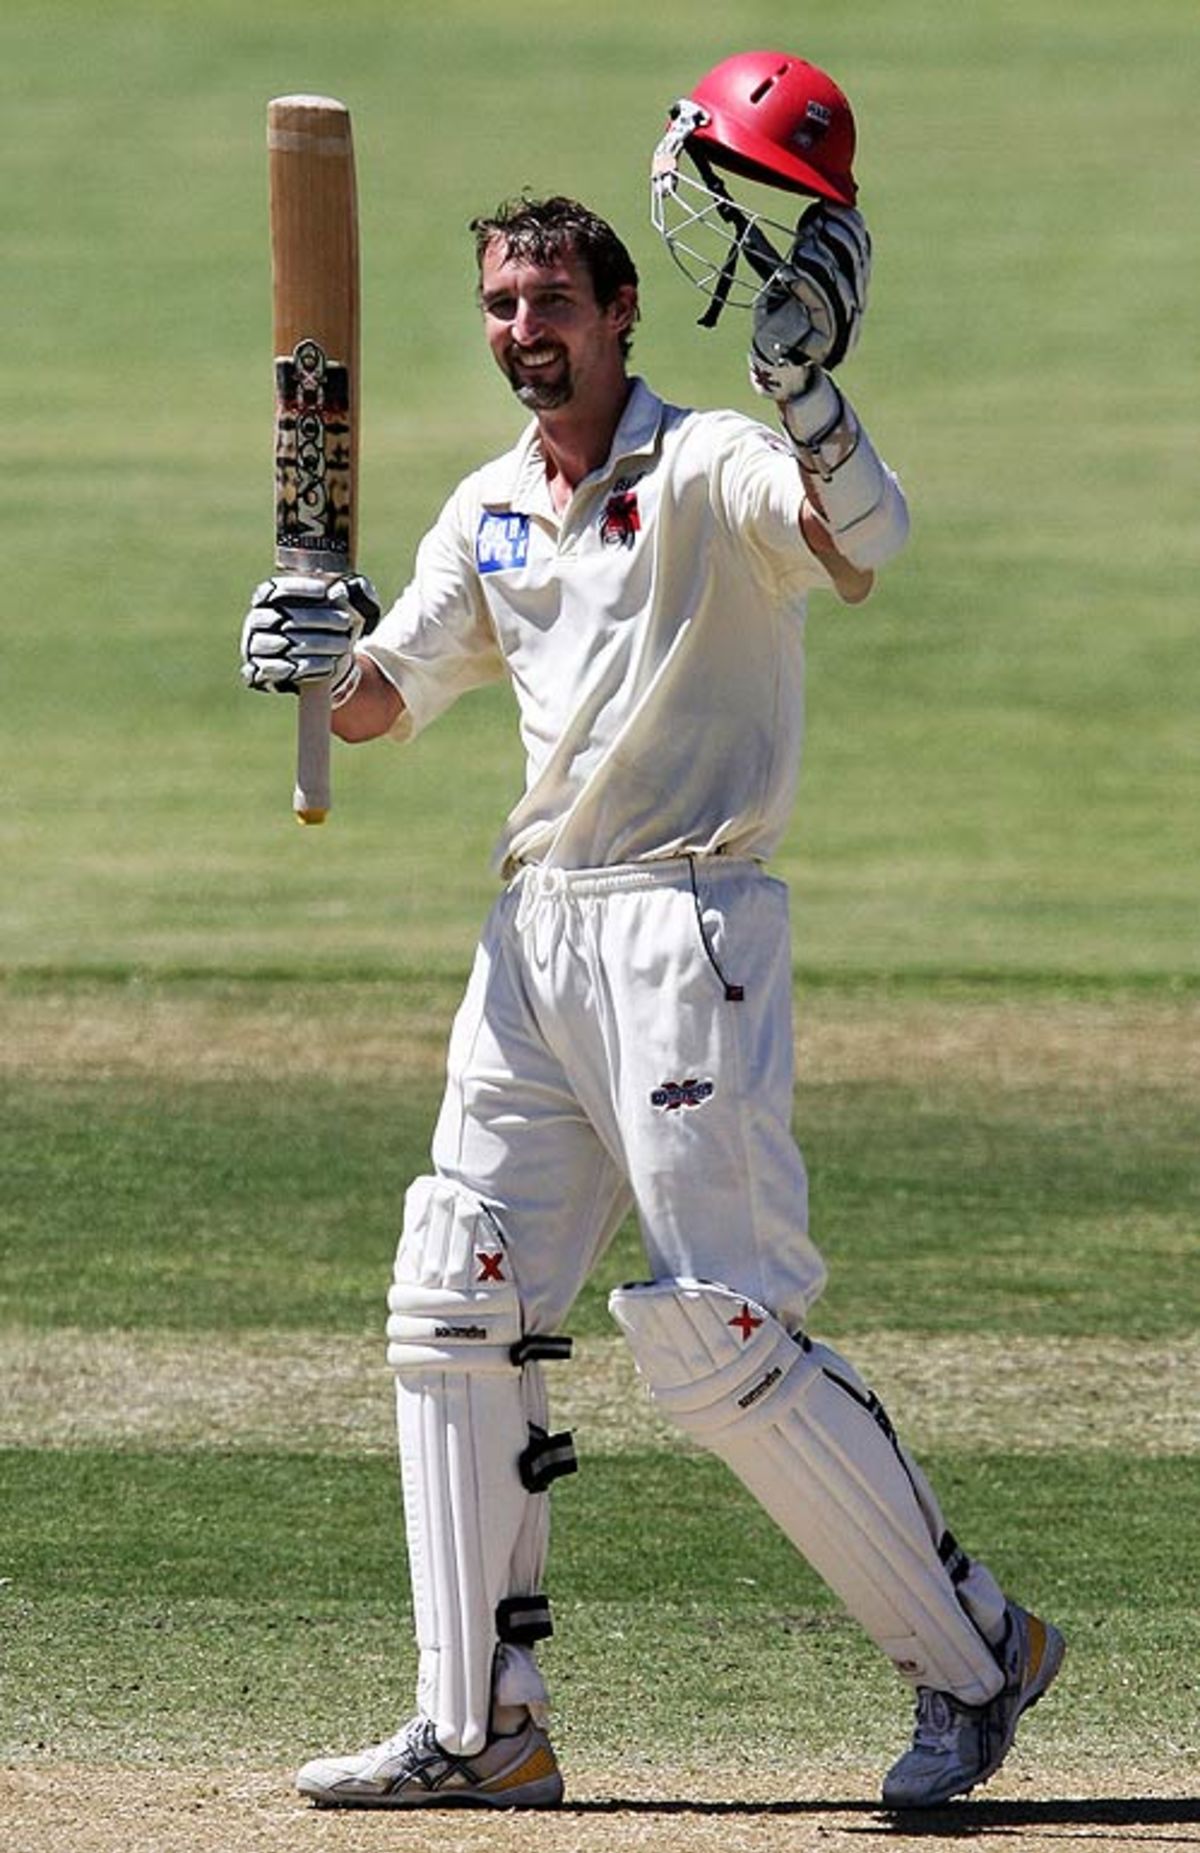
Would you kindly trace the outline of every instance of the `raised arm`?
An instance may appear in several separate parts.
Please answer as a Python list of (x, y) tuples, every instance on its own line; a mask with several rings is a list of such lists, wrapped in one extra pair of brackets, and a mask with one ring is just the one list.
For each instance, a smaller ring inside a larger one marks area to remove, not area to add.
[(875, 570), (900, 550), (908, 534), (907, 506), (898, 481), (880, 458), (853, 407), (830, 376), (855, 345), (865, 308), (870, 272), (870, 239), (858, 211), (822, 202), (805, 212), (788, 259), (759, 293), (754, 305), (754, 334), (750, 352), (750, 374), (755, 390), (773, 400), (803, 475), (807, 495), (800, 521), (806, 542), (826, 566), (840, 595), (849, 603), (860, 602), (871, 590)]

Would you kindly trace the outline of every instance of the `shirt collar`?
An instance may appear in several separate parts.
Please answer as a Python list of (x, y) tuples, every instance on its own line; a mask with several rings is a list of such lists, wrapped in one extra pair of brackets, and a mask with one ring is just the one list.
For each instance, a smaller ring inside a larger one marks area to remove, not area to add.
[[(487, 505), (538, 514), (552, 512), (545, 472), (545, 461), (535, 420), (531, 422), (506, 460), (510, 467), (496, 486), (496, 494), (487, 496)], [(640, 377), (634, 377), (607, 459), (596, 477), (602, 478), (615, 472), (618, 465), (629, 458), (650, 452), (657, 443), (664, 412), (664, 403)]]

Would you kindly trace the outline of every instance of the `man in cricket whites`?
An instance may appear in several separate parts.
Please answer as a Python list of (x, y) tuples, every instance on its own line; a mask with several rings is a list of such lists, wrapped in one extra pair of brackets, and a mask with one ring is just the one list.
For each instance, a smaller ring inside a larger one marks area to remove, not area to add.
[[(649, 1278), (613, 1292), (609, 1306), (659, 1411), (728, 1464), (916, 1692), (915, 1734), (882, 1783), (886, 1807), (922, 1809), (969, 1791), (1000, 1767), (1023, 1713), (1055, 1678), (1065, 1649), (1059, 1632), (1018, 1605), (948, 1531), (933, 1492), (856, 1370), (808, 1329), (826, 1272), (807, 1230), (805, 1167), (792, 1136), (791, 952), (785, 887), (764, 870), (791, 810), (801, 748), (805, 608), (810, 592), (858, 603), (907, 537), (904, 494), (833, 375), (857, 338), (866, 298), (871, 243), (854, 204), (852, 113), (838, 86), (803, 60), (757, 52), (725, 60), (677, 105), (654, 162), (654, 219), (675, 257), (711, 297), (710, 321), (738, 299), (738, 264), (750, 270), (751, 383), (778, 411), (778, 431), (735, 411), (691, 411), (666, 403), (627, 369), (639, 284), (629, 253), (608, 225), (571, 200), (522, 198), (475, 222), (483, 328), (496, 363), (531, 419), (514, 447), (460, 484), (418, 550), (412, 582), (380, 622), (369, 582), (278, 577), (259, 587), (242, 636), (248, 684), (291, 691), (308, 677), (332, 678), (335, 732), (344, 740), (410, 739), (467, 690), (507, 675), (515, 691), (528, 772), (496, 851), (502, 881), (454, 1027), (430, 1171), (408, 1188), (387, 1320), (419, 1653), (416, 1713), (393, 1737), (358, 1754), (322, 1756), (299, 1771), (299, 1791), (324, 1806), (554, 1806), (563, 1796), (535, 1645), (552, 1630), (543, 1588), (549, 1484), (575, 1466), (569, 1435), (550, 1432), (543, 1367), (569, 1353), (561, 1322), (628, 1211), (641, 1225)], [(806, 211), (784, 228), (738, 206), (725, 172), (807, 195)], [(702, 247), (716, 233), (726, 254), (709, 263)]]

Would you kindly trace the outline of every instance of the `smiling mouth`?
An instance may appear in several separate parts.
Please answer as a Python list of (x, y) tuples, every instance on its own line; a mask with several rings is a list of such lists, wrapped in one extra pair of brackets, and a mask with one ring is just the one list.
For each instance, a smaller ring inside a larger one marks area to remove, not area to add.
[(561, 350), (553, 347), (543, 347), (528, 349), (514, 349), (511, 353), (511, 361), (513, 365), (525, 371), (532, 372), (544, 371), (562, 360)]

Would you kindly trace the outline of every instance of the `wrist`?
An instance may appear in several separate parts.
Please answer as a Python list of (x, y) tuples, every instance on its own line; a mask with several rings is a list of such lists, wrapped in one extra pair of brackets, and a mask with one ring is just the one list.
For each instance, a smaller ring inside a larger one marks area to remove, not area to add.
[(755, 392), (774, 401), (779, 408), (792, 399), (803, 395), (811, 385), (815, 369), (807, 362), (773, 358), (756, 341), (751, 347), (748, 358), (750, 382)]
[(810, 367), (803, 388), (780, 402), (780, 415), (788, 435), (798, 444), (809, 447), (820, 441), (826, 432), (837, 424), (844, 412), (845, 403), (831, 376), (820, 368)]
[(819, 369), (813, 369), (814, 378), (804, 393), (790, 398), (779, 407), (784, 431), (803, 470), (826, 484), (855, 451), (861, 433), (857, 417), (828, 374)]
[(360, 660), (355, 656), (350, 661), (344, 672), (334, 683), (330, 696), (331, 706), (334, 710), (340, 709), (352, 699), (362, 680), (363, 671)]

